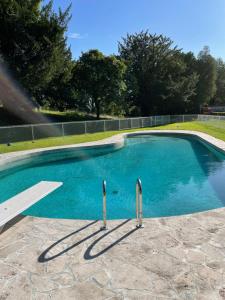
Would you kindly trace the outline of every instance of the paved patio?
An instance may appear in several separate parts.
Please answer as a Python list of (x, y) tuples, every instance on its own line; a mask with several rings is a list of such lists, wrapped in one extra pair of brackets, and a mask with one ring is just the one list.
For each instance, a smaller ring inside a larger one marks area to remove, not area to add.
[(135, 229), (135, 220), (127, 220), (109, 221), (109, 231), (98, 231), (102, 222), (96, 221), (64, 220), (25, 217), (5, 231), (0, 236), (0, 299), (33, 299), (37, 300), (54, 299), (114, 299), (148, 299), (152, 300), (177, 299), (211, 299), (225, 299), (225, 208), (186, 216), (144, 220), (145, 229)]
[[(109, 231), (100, 231), (101, 222), (97, 221), (66, 220), (48, 219), (25, 217), (5, 231), (0, 236), (0, 300), (10, 299), (19, 300), (73, 299), (77, 300), (108, 299), (133, 299), (164, 300), (168, 299), (207, 300), (225, 299), (225, 207), (207, 212), (178, 217), (151, 219), (144, 219), (145, 229), (135, 229), (135, 220), (124, 220), (110, 221), (108, 225)], [(34, 150), (0, 155), (0, 170), (5, 167), (11, 162), (24, 159), (49, 151), (67, 148), (71, 149), (86, 146), (113, 144), (122, 147), (124, 134), (120, 134), (111, 138), (96, 142), (92, 142), (81, 145)], [(197, 132), (176, 130), (171, 132), (193, 134), (225, 151), (225, 143), (206, 134)]]

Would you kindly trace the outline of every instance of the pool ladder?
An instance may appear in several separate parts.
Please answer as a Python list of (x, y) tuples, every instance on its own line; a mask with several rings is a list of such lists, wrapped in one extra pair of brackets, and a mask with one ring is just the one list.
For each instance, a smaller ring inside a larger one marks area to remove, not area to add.
[(106, 180), (103, 180), (102, 186), (103, 198), (103, 227), (102, 225), (101, 230), (107, 230), (106, 212)]
[[(138, 228), (142, 228), (144, 227), (143, 222), (142, 200), (142, 184), (140, 179), (138, 178), (136, 182), (136, 220), (137, 222), (136, 227)], [(103, 180), (102, 186), (103, 198), (103, 225), (101, 226), (101, 230), (107, 230), (107, 216), (106, 211), (107, 213), (106, 204), (106, 180)]]
[(144, 227), (143, 223), (143, 219), (142, 202), (142, 184), (140, 179), (138, 178), (136, 182), (136, 218), (137, 222), (136, 227), (138, 228), (142, 228)]

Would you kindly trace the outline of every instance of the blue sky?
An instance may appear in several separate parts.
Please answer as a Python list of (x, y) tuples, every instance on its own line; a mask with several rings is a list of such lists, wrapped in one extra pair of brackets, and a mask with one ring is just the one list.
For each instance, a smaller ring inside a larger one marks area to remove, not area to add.
[(169, 37), (181, 48), (185, 51), (192, 51), (196, 54), (206, 45), (210, 46), (211, 53), (216, 57), (222, 57), (225, 61), (225, 0), (54, 0), (54, 9), (57, 10), (59, 6), (64, 9), (72, 2), (72, 18), (69, 25), (68, 32), (68, 43), (71, 47), (74, 58), (78, 58), (82, 51), (86, 51), (90, 49), (96, 48), (106, 54), (117, 53), (117, 42), (128, 33), (133, 33), (148, 29), (152, 33), (163, 34)]

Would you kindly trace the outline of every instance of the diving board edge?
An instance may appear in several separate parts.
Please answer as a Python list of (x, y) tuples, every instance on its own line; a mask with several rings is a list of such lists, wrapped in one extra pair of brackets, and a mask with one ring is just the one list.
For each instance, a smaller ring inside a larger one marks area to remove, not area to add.
[(7, 200), (1, 204), (0, 205), (0, 227), (4, 225), (15, 217), (17, 216), (43, 198), (64, 184), (62, 182), (44, 181), (40, 181), (40, 182), (34, 185), (20, 193)]

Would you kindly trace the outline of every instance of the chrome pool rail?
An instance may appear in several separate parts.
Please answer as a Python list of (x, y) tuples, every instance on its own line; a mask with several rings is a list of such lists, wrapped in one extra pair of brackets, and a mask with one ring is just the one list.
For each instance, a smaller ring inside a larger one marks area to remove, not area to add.
[(103, 180), (102, 186), (103, 198), (103, 227), (102, 225), (101, 230), (107, 230), (106, 212), (106, 180)]
[(143, 223), (143, 219), (142, 204), (142, 184), (140, 178), (138, 178), (136, 182), (136, 215), (137, 223), (136, 227), (138, 228), (142, 228), (144, 227)]

